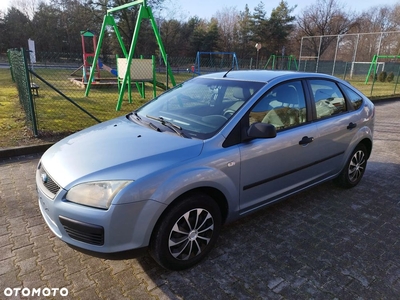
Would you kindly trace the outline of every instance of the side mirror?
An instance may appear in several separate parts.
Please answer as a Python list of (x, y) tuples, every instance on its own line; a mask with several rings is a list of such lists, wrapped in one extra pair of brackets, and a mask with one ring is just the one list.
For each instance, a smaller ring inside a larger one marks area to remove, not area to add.
[(247, 131), (247, 136), (250, 138), (275, 138), (276, 136), (276, 129), (273, 125), (266, 123), (257, 122), (252, 124)]

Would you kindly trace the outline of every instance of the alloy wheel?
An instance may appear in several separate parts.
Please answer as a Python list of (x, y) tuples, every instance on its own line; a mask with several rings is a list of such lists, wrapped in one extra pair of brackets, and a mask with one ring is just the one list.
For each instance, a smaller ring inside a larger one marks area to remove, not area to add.
[(189, 211), (182, 215), (174, 225), (171, 230), (169, 237), (168, 245), (170, 253), (175, 259), (182, 260), (188, 260), (202, 253), (210, 241), (214, 231), (214, 220), (211, 214), (205, 209), (197, 208)]
[(354, 182), (358, 180), (363, 174), (365, 170), (366, 159), (365, 158), (365, 154), (363, 151), (359, 150), (355, 152), (350, 162), (348, 170), (348, 174), (350, 181)]

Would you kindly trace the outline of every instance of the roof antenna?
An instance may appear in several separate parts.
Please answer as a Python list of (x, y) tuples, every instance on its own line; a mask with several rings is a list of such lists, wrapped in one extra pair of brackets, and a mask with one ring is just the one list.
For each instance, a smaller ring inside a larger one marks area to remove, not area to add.
[(224, 74), (223, 78), (225, 78), (229, 72), (233, 70), (233, 67), (232, 67)]

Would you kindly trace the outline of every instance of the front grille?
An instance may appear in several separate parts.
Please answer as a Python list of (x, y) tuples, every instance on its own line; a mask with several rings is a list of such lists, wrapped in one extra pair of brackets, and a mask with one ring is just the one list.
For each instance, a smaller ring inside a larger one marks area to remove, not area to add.
[(43, 167), (42, 164), (39, 164), (38, 170), (42, 181), (43, 186), (52, 194), (53, 194), (53, 199), (60, 189), (60, 187), (51, 177)]
[(104, 244), (104, 227), (96, 225), (82, 222), (61, 216), (60, 215), (59, 219), (69, 237), (76, 240), (90, 244), (100, 246)]

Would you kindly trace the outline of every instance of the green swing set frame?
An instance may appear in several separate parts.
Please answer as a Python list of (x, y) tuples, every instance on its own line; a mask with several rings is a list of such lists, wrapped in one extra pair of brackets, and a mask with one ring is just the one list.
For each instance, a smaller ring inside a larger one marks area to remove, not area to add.
[[(127, 60), (127, 65), (130, 66), (133, 58), (136, 45), (138, 40), (140, 28), (142, 20), (149, 20), (156, 38), (162, 58), (167, 68), (167, 73), (170, 78), (172, 86), (175, 86), (176, 84), (172, 71), (167, 60), (167, 55), (155, 20), (150, 7), (146, 5), (146, 0), (138, 0), (108, 10), (106, 15), (104, 17), (94, 58), (88, 81), (86, 88), (85, 95), (87, 98), (96, 69), (96, 63), (99, 58), (102, 43), (107, 30), (107, 26), (112, 26), (117, 38), (124, 56)], [(136, 5), (140, 6), (131, 44), (128, 52), (124, 44), (117, 25), (112, 14), (116, 12)], [(131, 82), (130, 77), (130, 72), (126, 72), (123, 77), (123, 79), (119, 91), (119, 95), (116, 110), (119, 111), (122, 105), (123, 98), (127, 84), (130, 93), (130, 86)], [(136, 81), (139, 92), (141, 87)]]
[(400, 59), (400, 55), (374, 55), (371, 62), (369, 70), (364, 83), (367, 84), (369, 79), (371, 75), (375, 75), (377, 73), (377, 69), (378, 63), (379, 58), (386, 59)]

